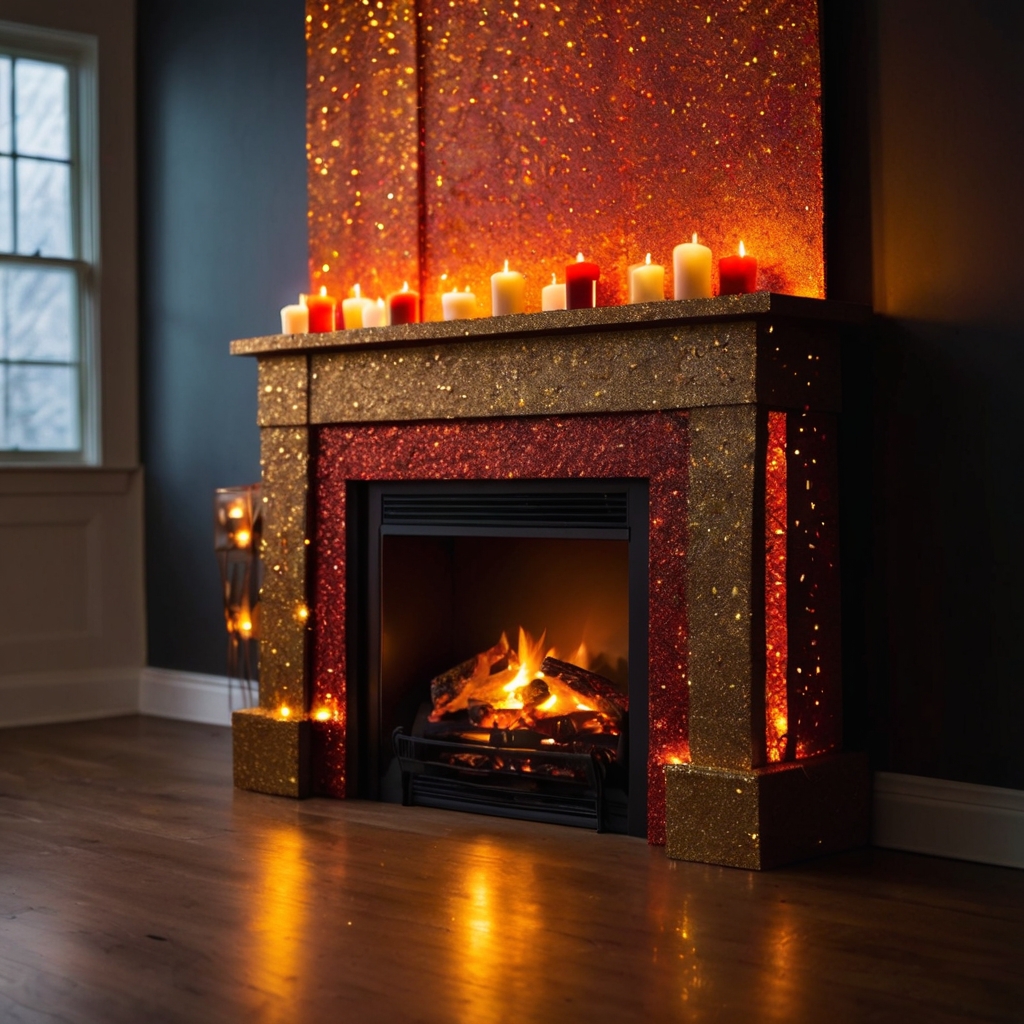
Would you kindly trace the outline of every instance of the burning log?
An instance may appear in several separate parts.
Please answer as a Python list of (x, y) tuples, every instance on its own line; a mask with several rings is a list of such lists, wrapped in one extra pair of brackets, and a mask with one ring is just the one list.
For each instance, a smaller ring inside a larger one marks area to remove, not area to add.
[(492, 648), (446, 671), (431, 681), (430, 690), (435, 715), (442, 713), (448, 706), (457, 701), (471, 682), (476, 679), (504, 671), (508, 668), (509, 647), (504, 634), (500, 641)]
[(619, 721), (628, 710), (628, 696), (622, 693), (606, 678), (570, 663), (564, 662), (549, 656), (545, 658), (541, 665), (541, 672), (546, 676), (558, 679), (580, 696), (583, 701), (593, 705), (594, 709), (606, 715), (614, 721)]

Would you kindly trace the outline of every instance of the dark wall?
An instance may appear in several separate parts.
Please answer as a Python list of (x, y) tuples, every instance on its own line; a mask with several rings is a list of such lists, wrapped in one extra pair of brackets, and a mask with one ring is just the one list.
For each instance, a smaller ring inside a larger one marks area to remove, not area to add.
[(212, 550), (212, 493), (215, 487), (259, 481), (255, 362), (228, 356), (228, 340), (278, 331), (278, 309), (307, 287), (304, 0), (149, 0), (139, 4), (139, 142), (141, 198), (141, 302), (143, 457), (146, 474), (148, 653), (150, 665), (224, 674), (225, 646), (217, 567)]
[(871, 301), (881, 317), (865, 343), (847, 346), (843, 445), (844, 561), (847, 570), (844, 615), (849, 730), (872, 750), (875, 768), (1024, 789), (1024, 658), (1019, 637), (1024, 605), (1019, 582), (1024, 574), (1024, 506), (1019, 467), (1024, 450), (1024, 313), (1015, 250), (1024, 232), (1021, 172), (1024, 162), (1024, 66), (1017, 56), (1024, 39), (1024, 4), (1011, 0), (825, 0), (823, 24), (827, 147), (829, 295)]

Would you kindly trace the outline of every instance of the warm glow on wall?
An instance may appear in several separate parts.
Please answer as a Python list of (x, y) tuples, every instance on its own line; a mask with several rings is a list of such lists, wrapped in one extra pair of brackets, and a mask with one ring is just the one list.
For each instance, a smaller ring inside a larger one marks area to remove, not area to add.
[(369, 4), (349, 0), (329, 6), (310, 1), (307, 8), (310, 266), (312, 281), (343, 295), (359, 279), (366, 294), (388, 294), (407, 280), (418, 283), (428, 319), (440, 319), (444, 275), (478, 295), (488, 295), (490, 277), (506, 258), (527, 277), (527, 311), (540, 309), (540, 290), (581, 248), (602, 268), (598, 304), (625, 302), (628, 268), (651, 251), (656, 263), (669, 263), (673, 247), (697, 231), (717, 256), (735, 253), (741, 238), (759, 259), (759, 287), (811, 296), (823, 296), (820, 80), (816, 0), (725, 1), (713, 4), (656, 4), (627, 0), (612, 7), (575, 0), (488, 7), (462, 0), (390, 0)]

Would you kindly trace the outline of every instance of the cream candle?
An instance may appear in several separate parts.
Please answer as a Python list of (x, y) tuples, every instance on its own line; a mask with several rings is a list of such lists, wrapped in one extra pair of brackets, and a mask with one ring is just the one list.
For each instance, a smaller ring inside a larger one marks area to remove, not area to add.
[(630, 303), (641, 303), (664, 300), (664, 267), (659, 264), (651, 264), (651, 254), (647, 252), (645, 262), (634, 267), (630, 270), (629, 287)]
[(342, 301), (343, 325), (345, 329), (356, 329), (363, 326), (363, 312), (368, 300), (361, 297), (360, 286), (357, 282), (353, 289), (353, 296)]
[(287, 305), (281, 309), (282, 334), (296, 334), (309, 333), (309, 311), (305, 303)]
[(444, 321), (473, 318), (477, 315), (477, 302), (475, 294), (467, 290), (461, 293), (457, 289), (450, 292), (442, 294), (442, 307)]
[(674, 278), (674, 299), (704, 298), (712, 296), (711, 279), (712, 257), (711, 250), (697, 241), (697, 233), (693, 233), (691, 242), (678, 245), (673, 250)]
[(521, 273), (509, 270), (509, 260), (504, 261), (504, 270), (491, 275), (492, 305), (492, 316), (498, 316), (525, 312), (525, 279)]
[(365, 300), (366, 304), (363, 309), (362, 320), (364, 327), (378, 327), (387, 325), (387, 308), (383, 298), (378, 298), (375, 302), (369, 299)]
[(557, 310), (562, 310), (566, 309), (566, 292), (565, 285), (557, 283), (557, 278), (553, 272), (551, 283), (542, 289), (542, 311)]

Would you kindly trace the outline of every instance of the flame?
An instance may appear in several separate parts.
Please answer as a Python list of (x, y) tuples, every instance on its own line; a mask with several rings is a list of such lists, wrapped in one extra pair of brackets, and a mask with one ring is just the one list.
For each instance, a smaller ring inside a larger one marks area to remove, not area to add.
[(698, 236), (697, 232), (693, 232), (692, 235), (692, 244), (697, 244), (698, 242)]
[(583, 262), (584, 260), (584, 255), (582, 252), (578, 252), (576, 260), (578, 261), (576, 262)]
[(325, 286), (321, 286), (320, 289), (320, 294), (322, 297), (326, 297), (328, 293), (327, 292), (327, 287)]
[(552, 273), (551, 278), (551, 284), (556, 284), (557, 282), (557, 277), (556, 273)]
[(508, 274), (509, 268), (509, 262), (506, 258), (506, 260), (504, 260), (504, 272)]
[(236, 547), (243, 548), (247, 547), (251, 538), (250, 530), (241, 529), (234, 532), (234, 539)]
[(741, 240), (739, 243), (739, 253), (740, 257), (745, 257), (746, 253), (743, 241)]
[(645, 264), (650, 266), (651, 262), (651, 253), (647, 252), (645, 259)]
[(360, 286), (359, 283), (356, 283), (353, 288), (353, 293), (355, 298), (360, 298), (361, 296)]
[(404, 281), (403, 284), (401, 291), (404, 293), (409, 291), (409, 286), (407, 281)]
[(227, 514), (230, 519), (240, 519), (244, 517), (244, 509), (241, 503), (236, 503), (230, 507)]

